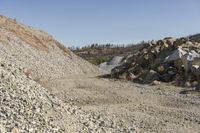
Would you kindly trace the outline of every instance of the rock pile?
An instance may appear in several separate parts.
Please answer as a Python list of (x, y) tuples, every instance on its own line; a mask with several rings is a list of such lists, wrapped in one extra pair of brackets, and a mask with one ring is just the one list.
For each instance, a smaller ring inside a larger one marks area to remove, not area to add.
[(87, 74), (96, 73), (94, 74), (100, 73), (100, 70), (95, 66), (82, 59), (74, 54), (57, 41), (50, 35), (45, 32), (38, 30), (20, 23), (13, 19), (8, 18), (0, 15), (0, 55), (1, 59), (12, 62), (16, 62), (24, 67), (28, 68), (28, 73), (36, 80), (44, 80), (61, 78), (66, 77), (72, 74)]
[(1, 133), (12, 132), (12, 133), (31, 132), (64, 132), (65, 130), (63, 127), (62, 123), (57, 123), (55, 122), (62, 118), (62, 112), (64, 113), (63, 107), (61, 106), (61, 102), (48, 92), (42, 87), (34, 81), (27, 77), (23, 72), (27, 70), (21, 67), (17, 67), (13, 64), (0, 61), (0, 129)]
[(181, 38), (177, 39), (173, 38), (166, 38), (162, 40), (154, 41), (147, 42), (137, 53), (126, 58), (125, 63), (112, 69), (111, 73), (111, 77), (116, 78), (120, 78), (133, 81), (138, 81), (144, 83), (151, 83), (155, 81), (171, 82), (177, 85), (186, 86), (193, 86), (198, 88), (200, 82), (199, 78), (200, 72), (200, 46), (199, 39), (197, 35), (192, 36), (185, 38)]

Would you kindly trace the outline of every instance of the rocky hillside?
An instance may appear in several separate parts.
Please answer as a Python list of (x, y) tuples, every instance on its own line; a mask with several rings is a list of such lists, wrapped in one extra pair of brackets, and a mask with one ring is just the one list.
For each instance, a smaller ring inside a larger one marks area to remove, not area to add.
[(0, 57), (11, 62), (16, 62), (27, 68), (27, 74), (31, 76), (36, 80), (40, 80), (53, 79), (67, 76), (71, 74), (98, 73), (99, 71), (97, 68), (86, 61), (75, 55), (61, 44), (57, 41), (51, 36), (44, 32), (24, 25), (20, 23), (16, 22), (16, 20), (12, 19), (2, 16), (0, 16)]
[(159, 83), (156, 81), (171, 82), (175, 84), (183, 86), (199, 88), (200, 81), (199, 77), (200, 73), (200, 51), (199, 34), (184, 38), (166, 38), (162, 40), (155, 41), (151, 41), (145, 44), (141, 50), (125, 59), (126, 61), (121, 65), (114, 68), (111, 73), (111, 76), (117, 78), (121, 78), (134, 81), (138, 81), (144, 83), (152, 83), (150, 82)]

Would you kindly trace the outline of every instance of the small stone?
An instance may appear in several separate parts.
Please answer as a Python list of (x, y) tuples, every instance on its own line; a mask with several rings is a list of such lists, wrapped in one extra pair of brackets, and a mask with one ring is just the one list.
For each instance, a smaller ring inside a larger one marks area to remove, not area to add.
[(160, 85), (162, 83), (160, 81), (154, 80), (152, 83), (152, 85)]
[(33, 132), (34, 130), (35, 129), (31, 128), (30, 127), (29, 132)]
[(164, 72), (165, 69), (164, 66), (159, 66), (158, 68), (158, 72)]
[(11, 131), (11, 133), (19, 133), (19, 131), (15, 126)]
[(6, 133), (6, 130), (4, 126), (0, 124), (0, 133)]
[(185, 87), (191, 87), (191, 86), (190, 82), (186, 81), (188, 82), (185, 82)]

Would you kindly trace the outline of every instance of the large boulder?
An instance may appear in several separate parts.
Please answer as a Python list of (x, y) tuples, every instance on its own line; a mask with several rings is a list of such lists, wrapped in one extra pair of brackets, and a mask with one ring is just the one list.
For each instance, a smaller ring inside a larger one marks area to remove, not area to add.
[(125, 72), (125, 70), (126, 72), (129, 67), (129, 64), (127, 63), (124, 64), (116, 67), (111, 70), (111, 77), (114, 78), (119, 78), (119, 76)]
[(160, 80), (166, 82), (172, 81), (177, 73), (177, 69), (173, 67), (170, 66), (170, 67), (166, 69), (164, 74), (160, 76)]
[(200, 59), (200, 55), (198, 53), (193, 50), (188, 53), (182, 56), (181, 59), (183, 63), (184, 67), (186, 71), (190, 71), (194, 61), (196, 60), (197, 61), (199, 57)]
[(192, 65), (191, 70), (192, 73), (196, 76), (200, 76), (200, 66), (196, 65)]
[(159, 80), (159, 75), (156, 71), (152, 70), (150, 70), (146, 75), (144, 78), (144, 83), (150, 83), (156, 80)]
[(187, 53), (187, 52), (183, 50), (180, 48), (177, 49), (172, 52), (173, 53), (169, 55), (165, 58), (165, 62), (170, 62), (175, 61), (181, 59), (181, 57)]

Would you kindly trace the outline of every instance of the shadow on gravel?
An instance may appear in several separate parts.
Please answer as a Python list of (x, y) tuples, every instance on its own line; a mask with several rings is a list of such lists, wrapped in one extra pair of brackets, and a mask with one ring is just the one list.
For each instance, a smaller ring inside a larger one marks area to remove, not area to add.
[(102, 75), (96, 77), (102, 79), (100, 78), (104, 79), (103, 78), (107, 79), (111, 79), (116, 81), (119, 80), (120, 81), (131, 82), (143, 85), (154, 85), (151, 83), (145, 83), (140, 80), (136, 80), (132, 81), (118, 78), (112, 78), (110, 74), (106, 74)]
[(96, 76), (99, 78), (111, 78), (111, 75), (109, 74), (103, 74), (105, 75)]
[(200, 90), (196, 90), (192, 89), (194, 90), (190, 89), (192, 90), (184, 90), (179, 93), (182, 94), (192, 94), (200, 96)]
[[(185, 89), (181, 91), (180, 90), (180, 94), (190, 94), (200, 96), (200, 90), (192, 89)], [(100, 78), (104, 79), (102, 78), (108, 79), (115, 79), (116, 80), (127, 81), (125, 80), (113, 78), (111, 78), (111, 75), (109, 74), (106, 74), (102, 75), (96, 77), (102, 79)], [(147, 85), (152, 86), (158, 85), (160, 84), (149, 83), (145, 83), (141, 81), (137, 80), (135, 80), (131, 82), (143, 85)], [(171, 84), (169, 85), (174, 85), (172, 84)], [(164, 81), (163, 83), (165, 83)], [(175, 84), (174, 86), (176, 86)], [(184, 87), (183, 85), (182, 87)]]

